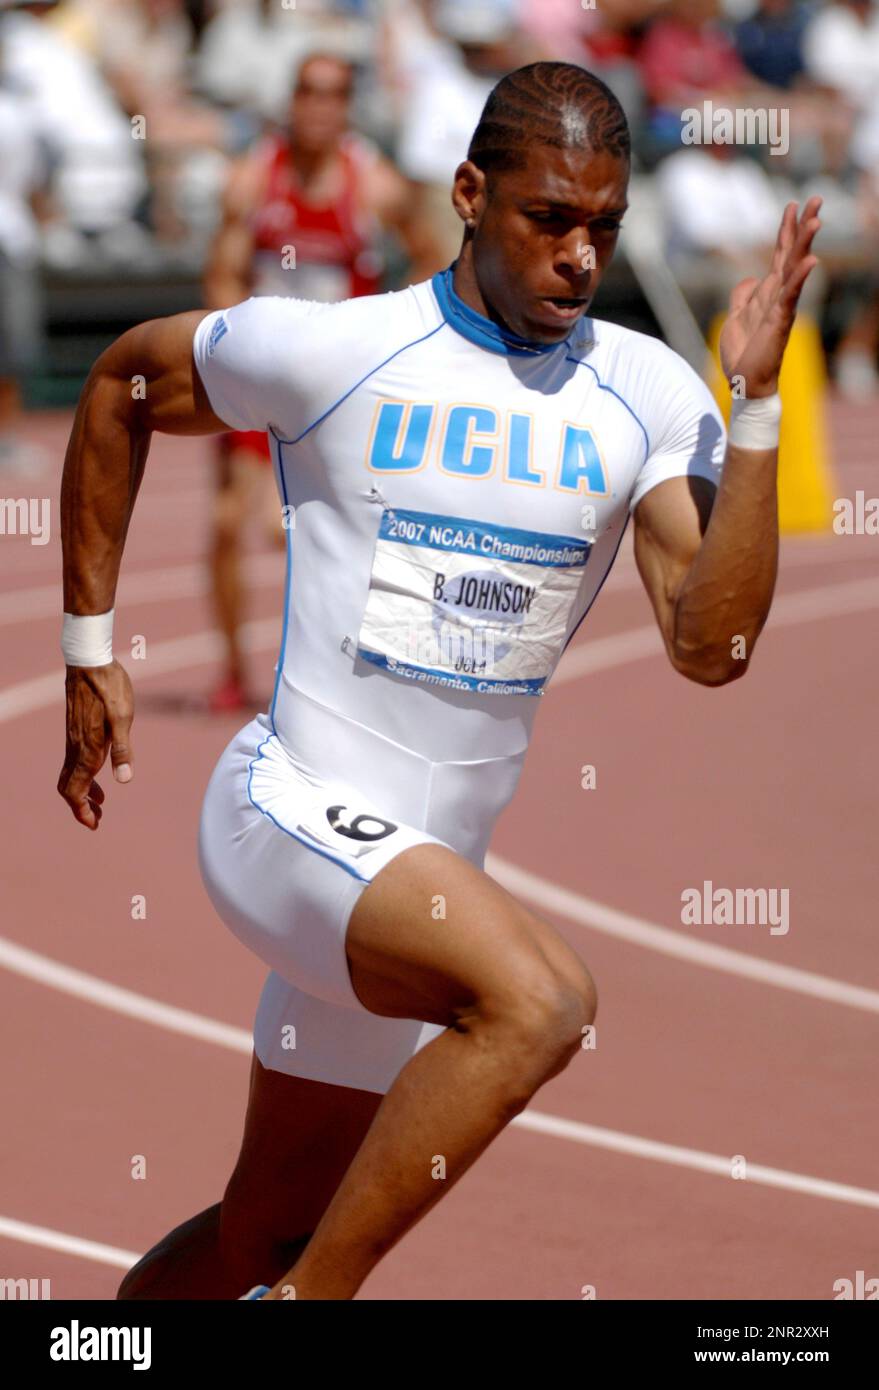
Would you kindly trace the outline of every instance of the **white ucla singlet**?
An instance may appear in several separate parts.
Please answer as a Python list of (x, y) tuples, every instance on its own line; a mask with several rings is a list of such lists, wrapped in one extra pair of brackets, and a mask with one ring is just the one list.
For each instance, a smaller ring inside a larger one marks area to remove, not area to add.
[(282, 749), (320, 776), (356, 782), (398, 816), (480, 863), (495, 820), (514, 792), (536, 709), (563, 651), (593, 602), (617, 553), (630, 513), (655, 484), (685, 474), (718, 481), (726, 444), (722, 418), (707, 388), (687, 364), (658, 340), (597, 319), (583, 318), (564, 342), (547, 348), (524, 342), (465, 305), (453, 290), (453, 268), (407, 290), (331, 304), (264, 296), (206, 316), (194, 335), (195, 362), (216, 415), (235, 430), (268, 430), (288, 532), (288, 566), (283, 634), (269, 721)]

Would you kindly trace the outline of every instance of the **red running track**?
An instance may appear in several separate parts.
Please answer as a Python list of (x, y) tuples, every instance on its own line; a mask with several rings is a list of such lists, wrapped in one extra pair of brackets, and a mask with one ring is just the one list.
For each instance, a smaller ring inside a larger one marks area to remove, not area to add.
[[(597, 1043), (537, 1096), (529, 1110), (380, 1266), (360, 1295), (368, 1299), (580, 1299), (589, 1285), (599, 1298), (832, 1299), (836, 1279), (879, 1276), (879, 1192), (875, 1067), (879, 1004), (875, 772), (879, 537), (831, 535), (785, 541), (777, 603), (746, 680), (710, 691), (678, 678), (662, 656), (628, 544), (546, 700), (517, 797), (498, 825), (492, 871), (527, 894), (585, 958), (600, 984)], [(77, 826), (55, 791), (64, 749), (57, 496), (68, 416), (33, 416), (29, 432), (54, 460), (43, 478), (0, 480), (4, 494), (51, 497), (52, 542), (42, 547), (21, 536), (0, 536), (2, 651), (0, 750), (7, 794), (2, 837), (3, 915), (0, 967), (2, 1154), (0, 1278), (50, 1278), (53, 1298), (110, 1299), (129, 1257), (220, 1196), (237, 1151), (247, 1087), (250, 1025), (264, 972), (218, 921), (200, 884), (195, 849), (200, 800), (217, 757), (243, 719), (207, 717), (202, 700), (216, 673), (203, 568), (212, 480), (210, 441), (156, 439), (131, 529), (117, 602), (116, 651), (145, 636), (148, 656), (128, 664), (136, 682), (135, 781), (125, 788), (102, 776), (108, 800), (97, 836)], [(682, 926), (681, 891), (709, 879), (717, 886), (789, 889), (788, 932), (761, 926)], [(871, 494), (879, 410), (831, 405), (840, 495)], [(279, 639), (283, 559), (252, 546), (254, 671), (267, 698)], [(226, 1025), (211, 1036), (192, 1035), (202, 1019)], [(583, 765), (595, 765), (596, 789), (581, 787)], [(146, 897), (146, 919), (131, 918), (136, 894)], [(146, 1179), (131, 1178), (134, 1156), (145, 1157)], [(732, 1177), (734, 1156), (744, 1159), (746, 1179)]]

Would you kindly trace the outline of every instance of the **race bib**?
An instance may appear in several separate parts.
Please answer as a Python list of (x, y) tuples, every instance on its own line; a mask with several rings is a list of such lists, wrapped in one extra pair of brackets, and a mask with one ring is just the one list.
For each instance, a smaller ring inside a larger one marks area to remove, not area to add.
[(491, 694), (540, 695), (562, 651), (591, 546), (588, 541), (413, 511), (384, 508), (377, 540), (367, 602), (358, 638), (357, 655), (378, 666), (418, 682)]
[(369, 808), (360, 794), (338, 784), (325, 784), (305, 798), (299, 812), (298, 829), (311, 839), (343, 856), (358, 858), (387, 843), (393, 837), (400, 838), (401, 827), (398, 823), (376, 814)]
[(334, 780), (315, 780), (292, 762), (275, 735), (264, 742), (260, 756), (251, 765), (249, 786), (252, 802), (282, 830), (345, 867), (357, 877), (369, 880), (387, 863), (403, 850), (413, 845), (435, 840), (433, 836), (394, 818), (382, 804), (347, 782)]

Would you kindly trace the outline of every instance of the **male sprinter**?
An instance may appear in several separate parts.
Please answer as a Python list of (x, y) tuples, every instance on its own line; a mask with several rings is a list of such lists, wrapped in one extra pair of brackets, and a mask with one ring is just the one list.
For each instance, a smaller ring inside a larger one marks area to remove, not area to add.
[[(223, 1200), (165, 1237), (123, 1280), (121, 1298), (237, 1298), (259, 1283), (270, 1298), (351, 1299), (382, 1256), (431, 1208), (541, 1086), (572, 1060), (597, 1006), (592, 978), (564, 939), (482, 872), (494, 819), (513, 795), (540, 695), (611, 565), (629, 514), (634, 514), (637, 560), (674, 668), (702, 685), (722, 685), (743, 673), (732, 640), (743, 636), (749, 656), (769, 611), (777, 569), (777, 378), (800, 291), (810, 271), (819, 200), (786, 207), (769, 275), (737, 286), (721, 346), (726, 373), (743, 381), (747, 399), (736, 400), (728, 448), (718, 410), (698, 377), (661, 342), (585, 315), (614, 249), (626, 202), (629, 140), (624, 115), (609, 89), (579, 66), (539, 62), (507, 75), (492, 92), (451, 195), (466, 229), (459, 258), (445, 273), (400, 292), (328, 305), (269, 298), (149, 323), (124, 334), (96, 363), (77, 411), (62, 484), (68, 753), (58, 787), (82, 825), (98, 828), (105, 794), (94, 778), (109, 752), (117, 781), (132, 778), (130, 678), (110, 652), (113, 601), (125, 535), (152, 434), (268, 429), (282, 503), (293, 508), (284, 630), (271, 709), (242, 729), (219, 759), (201, 811), (200, 856), (205, 885), (222, 919), (272, 968), (255, 1021), (255, 1055), (243, 1147)], [(148, 380), (145, 400), (131, 400), (134, 374)], [(446, 1182), (433, 1180), (433, 1155), (446, 1157)]]

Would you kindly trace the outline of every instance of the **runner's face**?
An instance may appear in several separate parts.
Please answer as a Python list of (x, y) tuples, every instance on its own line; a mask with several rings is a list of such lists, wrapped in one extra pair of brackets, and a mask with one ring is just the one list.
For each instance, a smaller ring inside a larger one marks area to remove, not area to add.
[(534, 146), (523, 168), (490, 175), (489, 187), (473, 198), (476, 221), (472, 250), (477, 284), (487, 307), (514, 332), (539, 343), (561, 342), (587, 311), (615, 249), (626, 202), (629, 161), (607, 154)]
[(351, 90), (351, 73), (344, 65), (331, 61), (317, 60), (308, 64), (301, 72), (291, 104), (291, 123), (295, 140), (301, 148), (316, 152), (334, 147), (347, 129), (349, 122)]

